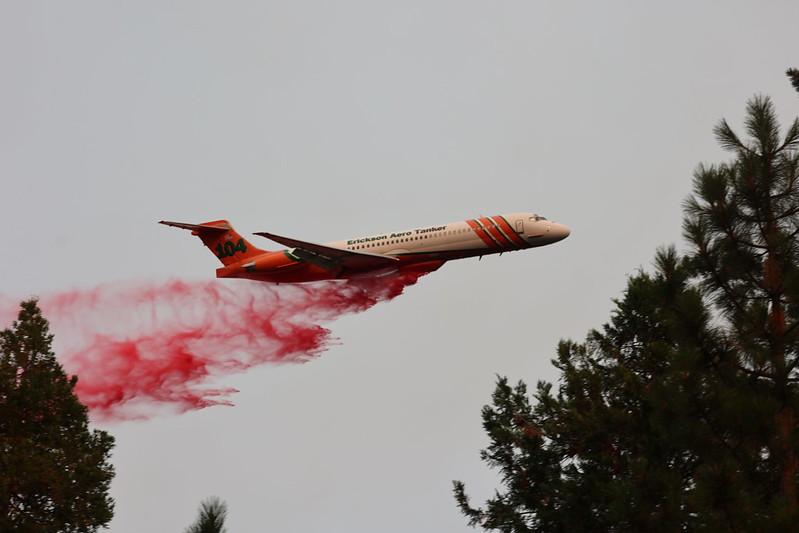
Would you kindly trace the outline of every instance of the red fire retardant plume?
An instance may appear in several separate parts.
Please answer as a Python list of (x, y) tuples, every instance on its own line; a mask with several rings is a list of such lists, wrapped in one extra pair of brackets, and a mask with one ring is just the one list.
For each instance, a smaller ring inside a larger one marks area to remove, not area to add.
[[(379, 302), (394, 298), (421, 276), (417, 271), (375, 278), (296, 285), (275, 285), (252, 282), (192, 282), (174, 281), (158, 284), (103, 285), (92, 289), (71, 291), (41, 297), (40, 305), (54, 335), (54, 349), (66, 372), (79, 376), (76, 391), (81, 401), (90, 408), (93, 419), (109, 421), (152, 417), (165, 411), (182, 412), (218, 405), (232, 405), (229, 397), (236, 389), (208, 387), (214, 378), (268, 363), (303, 362), (320, 354), (331, 340), (331, 332), (319, 324), (349, 313), (364, 311)], [(4, 297), (0, 302), (0, 323), (4, 326), (14, 320), (17, 302)]]

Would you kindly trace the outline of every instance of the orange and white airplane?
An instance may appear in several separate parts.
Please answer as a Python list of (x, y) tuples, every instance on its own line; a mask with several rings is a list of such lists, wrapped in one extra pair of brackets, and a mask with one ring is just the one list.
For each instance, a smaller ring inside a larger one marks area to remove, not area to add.
[(434, 271), (450, 260), (507, 252), (542, 246), (564, 240), (570, 233), (569, 227), (548, 220), (536, 214), (522, 212), (472, 219), (460, 222), (417, 228), (322, 244), (317, 244), (264, 232), (256, 233), (289, 248), (277, 251), (267, 251), (255, 247), (237, 233), (226, 220), (194, 224), (160, 221), (161, 224), (191, 230), (220, 260), (224, 266), (216, 270), (217, 278), (239, 278), (278, 283), (295, 283), (378, 275), (405, 270)]

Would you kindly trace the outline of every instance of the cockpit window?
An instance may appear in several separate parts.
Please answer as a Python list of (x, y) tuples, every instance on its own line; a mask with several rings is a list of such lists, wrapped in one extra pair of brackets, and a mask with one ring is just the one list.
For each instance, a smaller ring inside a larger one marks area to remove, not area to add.
[(531, 220), (538, 221), (544, 220), (545, 222), (547, 219), (548, 218), (535, 214), (532, 218), (531, 216)]

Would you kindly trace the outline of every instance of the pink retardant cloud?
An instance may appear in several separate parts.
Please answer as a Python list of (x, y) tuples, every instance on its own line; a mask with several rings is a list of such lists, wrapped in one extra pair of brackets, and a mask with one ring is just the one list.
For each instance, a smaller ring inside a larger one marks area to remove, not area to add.
[[(218, 281), (109, 284), (82, 290), (74, 290), (41, 296), (40, 305), (54, 335), (54, 351), (68, 373), (78, 375), (76, 392), (95, 420), (110, 421), (147, 418), (166, 412), (180, 413), (216, 405), (232, 405), (230, 398), (236, 389), (213, 387), (215, 379), (265, 364), (304, 362), (321, 354), (332, 340), (330, 331), (321, 325), (345, 314), (365, 311), (379, 302), (393, 299), (418, 280), (420, 272), (407, 272), (372, 278), (297, 285), (275, 285), (262, 283)], [(9, 324), (15, 316), (17, 301), (6, 297), (0, 300), (0, 327)]]

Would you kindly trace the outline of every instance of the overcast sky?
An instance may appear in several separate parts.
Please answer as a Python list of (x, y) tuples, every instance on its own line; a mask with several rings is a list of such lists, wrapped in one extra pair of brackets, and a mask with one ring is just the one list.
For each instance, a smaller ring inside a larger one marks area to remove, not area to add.
[(268, 231), (319, 242), (504, 212), (534, 211), (572, 227), (571, 238), (548, 248), (449, 263), (394, 301), (328, 325), (341, 342), (307, 365), (263, 367), (222, 381), (239, 389), (234, 406), (101, 427), (116, 436), (113, 533), (182, 531), (193, 519), (200, 500), (215, 493), (230, 504), (230, 532), (470, 532), (451, 497), (451, 480), (460, 478), (478, 503), (490, 495), (498, 480), (477, 456), (485, 441), (479, 410), (489, 399), (496, 373), (529, 382), (558, 379), (550, 361), (560, 338), (582, 339), (590, 328), (602, 326), (629, 273), (649, 265), (657, 246), (680, 241), (681, 202), (689, 192), (695, 165), (727, 158), (712, 138), (712, 126), (723, 116), (739, 129), (745, 103), (755, 92), (772, 95), (784, 124), (799, 112), (799, 100), (783, 74), (788, 66), (799, 66), (799, 2), (581, 2), (436, 0), (393, 2), (254, 1), (0, 2), (0, 225), (7, 231), (0, 252), (0, 293), (22, 296), (121, 281), (212, 278), (216, 260), (186, 233), (155, 224), (162, 218), (195, 222), (228, 217), (242, 233)]

